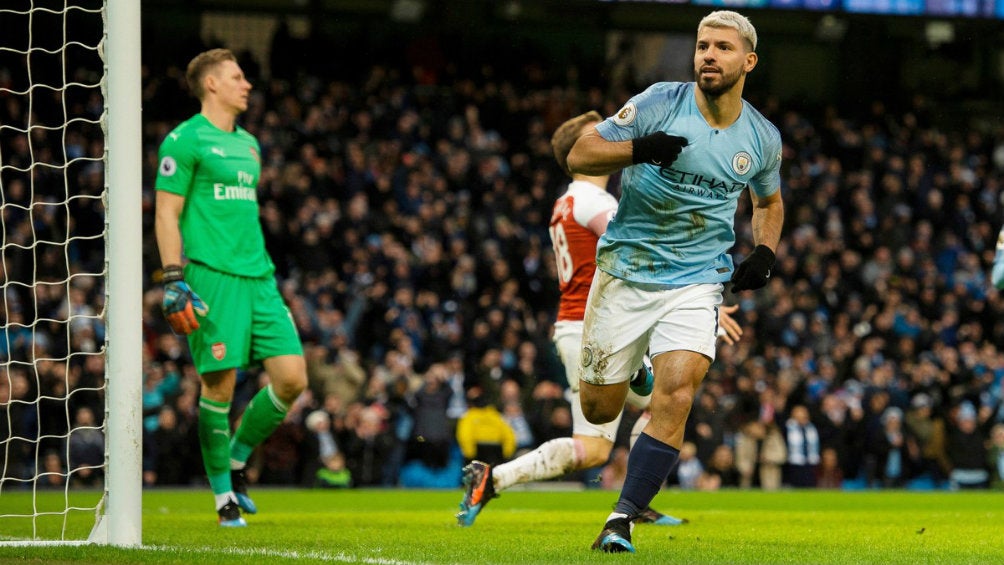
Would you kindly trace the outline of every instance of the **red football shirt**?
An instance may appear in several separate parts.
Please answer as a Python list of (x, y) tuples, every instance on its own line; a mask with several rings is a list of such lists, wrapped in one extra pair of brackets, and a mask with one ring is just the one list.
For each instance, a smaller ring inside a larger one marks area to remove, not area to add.
[(590, 286), (596, 269), (595, 257), (598, 238), (605, 230), (606, 224), (617, 210), (617, 200), (602, 188), (584, 181), (573, 181), (566, 192), (555, 201), (549, 228), (556, 262), (561, 296), (557, 317), (558, 321), (574, 320), (578, 321), (583, 319)]

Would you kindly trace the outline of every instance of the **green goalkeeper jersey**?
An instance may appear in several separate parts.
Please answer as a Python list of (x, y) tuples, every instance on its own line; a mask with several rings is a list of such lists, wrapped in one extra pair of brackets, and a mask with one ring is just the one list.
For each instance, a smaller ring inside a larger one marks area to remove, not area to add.
[(260, 221), (256, 187), (261, 171), (259, 144), (254, 136), (238, 126), (233, 133), (216, 128), (203, 114), (196, 114), (169, 133), (160, 147), (156, 189), (183, 196), (186, 200), (180, 219), (180, 228), (185, 254), (189, 259), (221, 272), (248, 277), (270, 276), (274, 271), (274, 266), (266, 250)]

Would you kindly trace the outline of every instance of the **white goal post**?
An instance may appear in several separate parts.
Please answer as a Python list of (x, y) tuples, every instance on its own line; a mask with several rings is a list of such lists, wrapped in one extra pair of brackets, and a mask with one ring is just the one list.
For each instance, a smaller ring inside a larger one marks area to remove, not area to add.
[(106, 510), (89, 537), (92, 542), (123, 546), (140, 545), (142, 537), (141, 505), (142, 499), (142, 279), (142, 212), (141, 61), (140, 2), (135, 0), (105, 0), (105, 79), (107, 235), (107, 306), (108, 328), (107, 350), (106, 445), (107, 479), (105, 483)]
[[(3, 0), (0, 4), (0, 292), (0, 545), (43, 545), (94, 543), (128, 547), (142, 544), (142, 179), (140, 21), (140, 0)], [(100, 451), (84, 464), (74, 448), (84, 436)], [(77, 380), (83, 372), (97, 366), (92, 384)], [(74, 329), (83, 326), (90, 335), (89, 341)], [(91, 260), (81, 267), (82, 248)], [(82, 412), (98, 417), (88, 423)]]

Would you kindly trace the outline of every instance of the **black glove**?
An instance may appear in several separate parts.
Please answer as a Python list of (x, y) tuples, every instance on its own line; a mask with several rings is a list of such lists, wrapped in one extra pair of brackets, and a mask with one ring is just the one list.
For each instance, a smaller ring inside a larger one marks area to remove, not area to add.
[(638, 138), (632, 139), (632, 160), (633, 164), (645, 163), (668, 168), (676, 159), (682, 150), (688, 143), (687, 139), (682, 137), (669, 135), (661, 130), (649, 135)]
[(764, 245), (757, 245), (753, 251), (735, 270), (731, 279), (731, 291), (735, 293), (744, 290), (755, 290), (764, 287), (770, 277), (771, 270), (775, 262), (775, 254), (770, 248)]

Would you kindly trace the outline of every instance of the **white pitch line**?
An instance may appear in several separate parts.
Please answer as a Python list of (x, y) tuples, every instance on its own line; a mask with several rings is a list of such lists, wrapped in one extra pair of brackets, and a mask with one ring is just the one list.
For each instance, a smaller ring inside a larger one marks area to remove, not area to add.
[(90, 545), (91, 542), (84, 540), (75, 541), (53, 540), (8, 540), (4, 539), (0, 541), (0, 547), (48, 547), (71, 546), (77, 546)]
[(198, 548), (163, 546), (141, 546), (141, 550), (166, 551), (184, 553), (220, 553), (232, 555), (255, 557), (273, 557), (293, 559), (309, 559), (348, 563), (365, 563), (371, 565), (433, 565), (428, 563), (413, 561), (407, 561), (396, 559), (365, 557), (348, 554), (344, 552), (332, 553), (320, 551), (291, 551), (260, 548), (228, 548), (205, 547)]

